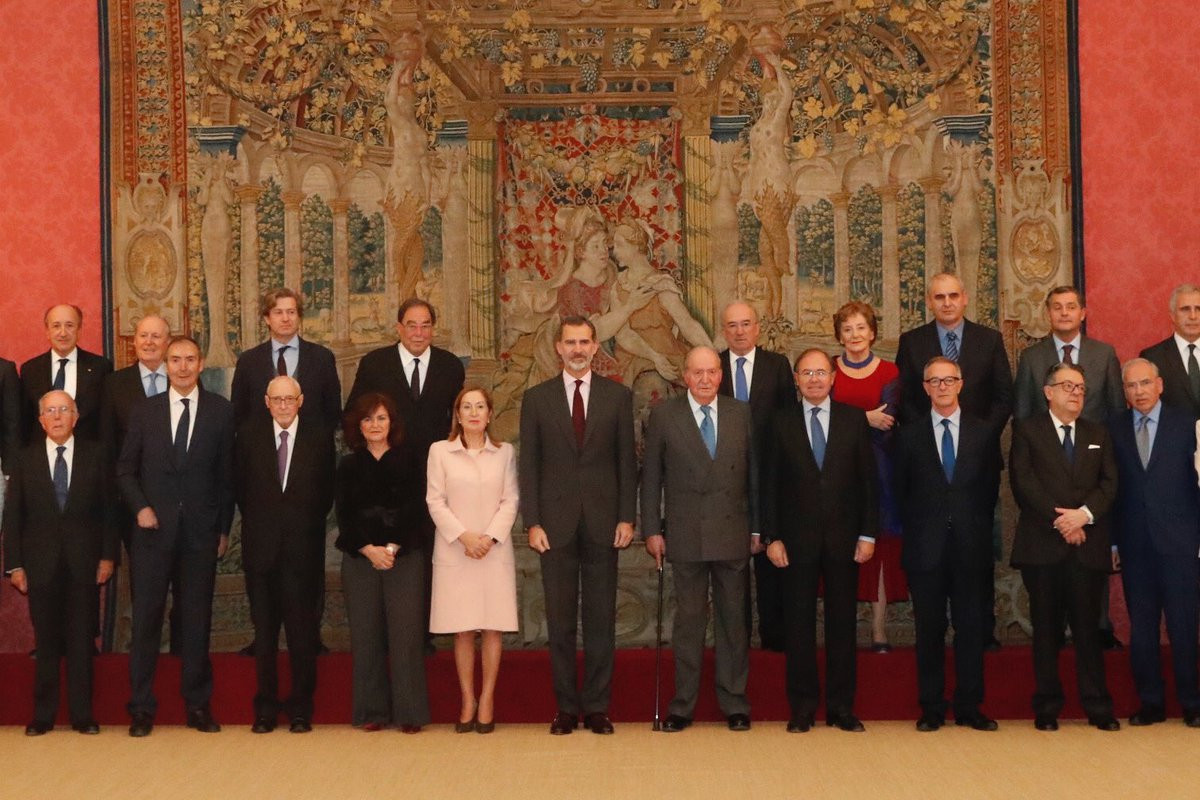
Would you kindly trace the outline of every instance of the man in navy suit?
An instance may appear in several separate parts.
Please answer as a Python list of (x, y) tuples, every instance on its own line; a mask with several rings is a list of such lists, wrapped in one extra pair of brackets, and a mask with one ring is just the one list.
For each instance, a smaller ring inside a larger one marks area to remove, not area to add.
[(1141, 707), (1130, 719), (1131, 725), (1140, 726), (1165, 721), (1165, 692), (1160, 663), (1159, 622), (1165, 612), (1177, 694), (1187, 726), (1200, 728), (1200, 696), (1197, 672), (1197, 632), (1200, 616), (1196, 585), (1200, 575), (1197, 558), (1200, 553), (1200, 495), (1194, 457), (1197, 445), (1193, 420), (1189, 410), (1163, 403), (1164, 382), (1155, 363), (1138, 357), (1123, 365), (1124, 394), (1131, 408), (1113, 417), (1108, 424), (1116, 454), (1119, 478), (1113, 558), (1120, 566), (1131, 625), (1130, 658)]
[(1139, 356), (1152, 362), (1157, 366), (1163, 386), (1162, 399), (1166, 405), (1178, 407), (1190, 413), (1193, 420), (1200, 419), (1200, 287), (1190, 284), (1182, 284), (1173, 290), (1169, 303), (1172, 320), (1175, 330), (1172, 336), (1142, 351)]
[(133, 627), (130, 660), (131, 698), (127, 706), (133, 720), (128, 733), (136, 738), (151, 734), (157, 705), (153, 690), (168, 583), (174, 570), (178, 572), (181, 602), (181, 690), (186, 704), (188, 726), (207, 733), (221, 730), (209, 707), (213, 687), (209, 648), (212, 603), (217, 559), (224, 555), (233, 514), (233, 410), (229, 401), (200, 387), (199, 378), (204, 364), (198, 344), (190, 337), (176, 336), (166, 348), (169, 391), (145, 400), (132, 414), (117, 468), (119, 489), (136, 520), (131, 549), (131, 567), (138, 590), (133, 599)]
[(63, 390), (74, 399), (79, 413), (74, 436), (95, 440), (100, 436), (99, 410), (104, 379), (112, 370), (111, 362), (104, 357), (78, 348), (77, 343), (83, 319), (82, 310), (75, 305), (58, 305), (46, 310), (44, 322), (51, 349), (23, 363), (20, 371), (24, 402), (24, 442), (28, 443), (41, 438), (43, 432), (38, 423), (38, 401), (49, 390)]

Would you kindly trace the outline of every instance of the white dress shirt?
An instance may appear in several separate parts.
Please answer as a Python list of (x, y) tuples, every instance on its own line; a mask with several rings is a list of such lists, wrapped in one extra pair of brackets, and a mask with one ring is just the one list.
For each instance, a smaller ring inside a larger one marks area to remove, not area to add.
[(78, 348), (76, 347), (66, 356), (60, 356), (54, 349), (49, 350), (50, 358), (50, 379), (52, 387), (58, 372), (61, 358), (66, 358), (64, 386), (63, 390), (74, 399), (76, 398), (78, 361)]
[[(67, 466), (68, 485), (69, 487), (73, 468), (74, 437), (73, 435), (62, 444), (66, 448), (62, 454)], [(56, 444), (52, 439), (46, 437), (45, 441), (50, 477), (53, 482), (54, 469), (58, 453), (57, 449), (60, 445)]]
[(429, 347), (419, 356), (412, 355), (402, 343), (398, 343), (397, 347), (401, 359), (403, 370), (410, 387), (412, 386), (412, 377), (414, 365), (414, 360), (419, 359), (419, 371), (421, 392), (424, 392), (431, 353)]
[(288, 428), (283, 428), (277, 421), (273, 420), (274, 439), (276, 452), (277, 452), (281, 442), (280, 432), (287, 430), (288, 436), (286, 459), (284, 475), (281, 488), (286, 490), (288, 478), (290, 477), (290, 466), (295, 449), (296, 435), (298, 427), (299, 415), (296, 416)]
[(573, 411), (574, 398), (576, 385), (576, 380), (583, 380), (579, 388), (582, 397), (585, 419), (586, 419), (589, 405), (590, 395), (590, 388), (593, 372), (590, 370), (578, 379), (574, 378), (564, 370), (561, 374), (564, 384), (568, 409)]
[(198, 401), (200, 391), (198, 383), (188, 395), (182, 395), (173, 386), (169, 390), (169, 405), (172, 442), (175, 441), (176, 432), (184, 407), (181, 400), (186, 399), (190, 400), (189, 406), (189, 427), (187, 435), (187, 440), (189, 448), (197, 417)]

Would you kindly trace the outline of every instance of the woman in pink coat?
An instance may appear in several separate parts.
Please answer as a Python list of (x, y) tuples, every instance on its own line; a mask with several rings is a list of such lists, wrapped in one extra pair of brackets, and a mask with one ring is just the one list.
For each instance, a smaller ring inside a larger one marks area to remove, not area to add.
[[(513, 546), (510, 535), (519, 504), (515, 454), (511, 444), (493, 441), (488, 430), (494, 406), (490, 394), (482, 388), (463, 388), (456, 400), (449, 440), (434, 443), (429, 452), (426, 502), (436, 527), (434, 548), (430, 629), (432, 633), (455, 633), (455, 661), (463, 700), (456, 732), (490, 733), (494, 728), (494, 695), (502, 648), (502, 632), (517, 631), (517, 608)], [(481, 631), (482, 687), (477, 700), (474, 691), (475, 631)]]

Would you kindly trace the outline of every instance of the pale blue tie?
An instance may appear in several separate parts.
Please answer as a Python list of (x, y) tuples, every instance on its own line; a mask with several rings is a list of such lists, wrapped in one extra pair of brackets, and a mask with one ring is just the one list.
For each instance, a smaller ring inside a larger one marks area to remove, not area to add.
[(735, 399), (744, 402), (748, 402), (749, 394), (744, 368), (747, 359), (739, 356), (736, 360), (735, 387)]
[(700, 408), (703, 414), (704, 418), (701, 423), (700, 428), (701, 436), (711, 458), (715, 458), (717, 442), (715, 428), (711, 416), (711, 406), (703, 404)]
[(158, 376), (158, 372), (152, 372), (148, 374), (149, 386), (146, 396), (151, 397), (155, 396), (160, 393), (157, 383)]
[(819, 417), (820, 408), (814, 407), (811, 411), (811, 432), (810, 436), (812, 449), (814, 457), (819, 468), (823, 468), (823, 464), (826, 448), (826, 438), (824, 430)]

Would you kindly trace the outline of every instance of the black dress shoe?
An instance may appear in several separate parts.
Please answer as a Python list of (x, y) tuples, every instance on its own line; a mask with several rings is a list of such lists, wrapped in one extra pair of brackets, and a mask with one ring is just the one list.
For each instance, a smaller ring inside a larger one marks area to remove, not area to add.
[(221, 731), (221, 726), (214, 720), (208, 707), (191, 708), (187, 713), (187, 727), (197, 730), (204, 733), (213, 733)]
[(920, 732), (931, 732), (936, 731), (944, 725), (944, 718), (938, 715), (927, 713), (921, 716), (916, 723), (916, 729)]
[(151, 734), (153, 727), (153, 718), (150, 714), (144, 713), (134, 713), (132, 719), (132, 721), (129, 727), (129, 735), (136, 738), (145, 737)]
[(748, 731), (751, 727), (751, 721), (748, 714), (736, 713), (728, 716), (727, 723), (729, 730), (734, 731)]
[(803, 715), (805, 716), (796, 717), (788, 721), (786, 729), (788, 733), (805, 733), (810, 731), (813, 726), (814, 721), (812, 715)]
[(834, 727), (847, 732), (865, 732), (865, 726), (856, 716), (850, 713), (827, 716), (826, 722), (827, 726)]
[(88, 721), (81, 723), (72, 725), (73, 730), (84, 735), (96, 735), (100, 733), (100, 726), (94, 721)]
[(572, 733), (578, 725), (578, 719), (577, 715), (559, 711), (556, 714), (550, 726), (550, 733), (553, 735), (566, 735)]
[(1166, 717), (1164, 708), (1159, 706), (1143, 706), (1130, 717), (1129, 722), (1131, 726), (1146, 726), (1157, 723), (1165, 722)]
[(295, 734), (302, 733), (308, 733), (312, 731), (312, 726), (310, 721), (304, 717), (298, 716), (293, 718), (290, 723), (289, 730), (290, 732)]
[(590, 730), (595, 734), (605, 735), (614, 733), (614, 728), (610, 719), (606, 713), (602, 712), (595, 712), (586, 715), (584, 719), (584, 726)]
[(1050, 714), (1037, 714), (1034, 723), (1036, 729), (1040, 731), (1057, 731), (1059, 727), (1056, 717)]
[(880, 654), (886, 654), (892, 652), (892, 647), (888, 641), (879, 641), (877, 642), (872, 642), (870, 649), (873, 653)]
[(1124, 645), (1115, 635), (1113, 631), (1109, 630), (1100, 630), (1098, 636), (1100, 645), (1103, 650), (1114, 650), (1119, 651), (1124, 649)]
[(678, 732), (690, 727), (692, 723), (692, 719), (678, 715), (670, 714), (662, 721), (661, 728), (662, 732)]
[(237, 654), (244, 657), (255, 657), (255, 650), (254, 643), (252, 642), (237, 651)]
[(53, 723), (34, 720), (27, 725), (24, 732), (26, 736), (40, 736), (45, 734), (53, 729)]
[(1192, 728), (1200, 728), (1200, 709), (1184, 709), (1183, 714), (1183, 721), (1186, 726)]
[(974, 730), (990, 732), (998, 730), (998, 726), (997, 722), (987, 717), (981, 713), (975, 711), (975, 713), (959, 717), (956, 716), (955, 723), (956, 726), (969, 727)]
[(262, 715), (256, 717), (251, 729), (252, 733), (259, 734), (271, 733), (276, 727), (276, 721), (274, 718)]
[(1108, 732), (1115, 732), (1120, 730), (1120, 723), (1112, 714), (1107, 716), (1091, 718), (1089, 720), (1090, 725), (1100, 730)]

